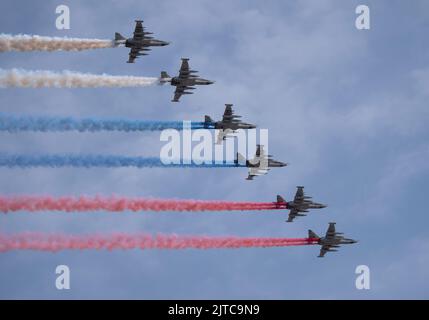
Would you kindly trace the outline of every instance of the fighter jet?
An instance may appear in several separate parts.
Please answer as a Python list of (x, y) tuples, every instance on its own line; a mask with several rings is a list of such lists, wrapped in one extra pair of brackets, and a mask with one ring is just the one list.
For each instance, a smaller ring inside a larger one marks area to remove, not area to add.
[(216, 144), (221, 144), (223, 140), (227, 138), (229, 134), (234, 132), (239, 129), (251, 129), (256, 128), (256, 125), (245, 123), (238, 119), (242, 117), (238, 115), (234, 115), (234, 111), (232, 109), (233, 104), (225, 104), (225, 110), (221, 121), (214, 122), (209, 115), (205, 115), (204, 128), (209, 129), (218, 129), (219, 131), (218, 138)]
[(314, 239), (318, 239), (318, 244), (322, 246), (320, 250), (320, 253), (318, 257), (323, 257), (328, 252), (334, 252), (339, 251), (331, 248), (337, 248), (341, 246), (339, 245), (346, 244), (353, 244), (358, 242), (357, 240), (349, 239), (344, 237), (342, 233), (336, 232), (335, 227), (336, 222), (330, 222), (328, 229), (325, 236), (321, 238), (311, 230), (308, 231), (308, 237)]
[(207, 80), (199, 77), (195, 74), (199, 71), (191, 70), (189, 68), (188, 58), (181, 58), (182, 62), (181, 67), (179, 71), (179, 75), (176, 77), (170, 77), (165, 70), (161, 72), (160, 83), (163, 84), (170, 82), (171, 85), (176, 87), (176, 88), (172, 102), (178, 102), (180, 98), (183, 94), (192, 94), (194, 93), (186, 90), (192, 90), (196, 89), (193, 85), (206, 85), (213, 84), (214, 81)]
[(280, 208), (284, 208), (290, 210), (287, 222), (292, 222), (295, 217), (306, 216), (306, 214), (301, 214), (304, 212), (309, 212), (308, 208), (309, 209), (316, 209), (325, 208), (326, 205), (314, 202), (310, 199), (313, 197), (306, 196), (304, 192), (304, 186), (297, 186), (297, 190), (293, 201), (286, 202), (280, 195), (277, 195), (277, 202), (274, 203)]
[(248, 160), (239, 153), (237, 153), (237, 158), (233, 161), (237, 164), (245, 164), (249, 168), (247, 180), (252, 180), (256, 176), (267, 174), (271, 167), (283, 167), (289, 164), (275, 160), (271, 159), (272, 155), (266, 155), (262, 145), (258, 144), (255, 156), (252, 160)]
[(148, 54), (144, 52), (151, 51), (149, 47), (154, 46), (165, 46), (169, 44), (169, 42), (158, 40), (149, 35), (154, 34), (151, 32), (146, 32), (142, 24), (144, 22), (141, 20), (135, 20), (136, 24), (134, 34), (132, 38), (128, 38), (123, 37), (120, 33), (116, 32), (115, 35), (114, 45), (117, 46), (123, 45), (126, 47), (131, 48), (129, 55), (128, 63), (134, 63), (135, 59), (141, 56), (148, 55)]

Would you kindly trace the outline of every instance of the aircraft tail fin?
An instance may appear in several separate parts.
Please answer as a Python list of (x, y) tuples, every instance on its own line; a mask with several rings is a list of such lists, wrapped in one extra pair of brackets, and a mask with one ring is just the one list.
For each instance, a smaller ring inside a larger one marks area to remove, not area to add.
[(163, 79), (167, 78), (171, 78), (166, 71), (162, 71), (161, 74), (161, 78)]
[(115, 41), (127, 40), (126, 39), (126, 38), (119, 33), (117, 32), (115, 32)]
[(213, 123), (213, 121), (210, 116), (206, 115), (205, 116), (205, 120), (203, 120), (207, 123)]
[(320, 238), (316, 233), (311, 230), (308, 230), (308, 238), (312, 238), (313, 239), (317, 238), (318, 239)]
[(277, 203), (285, 203), (286, 202), (282, 196), (278, 195), (277, 196)]
[[(171, 78), (166, 71), (161, 71), (160, 80), (160, 84), (163, 84), (170, 81), (171, 79)], [(171, 100), (174, 101), (176, 100)]]
[(240, 163), (246, 163), (246, 158), (244, 158), (241, 154), (237, 152), (235, 163), (237, 164)]

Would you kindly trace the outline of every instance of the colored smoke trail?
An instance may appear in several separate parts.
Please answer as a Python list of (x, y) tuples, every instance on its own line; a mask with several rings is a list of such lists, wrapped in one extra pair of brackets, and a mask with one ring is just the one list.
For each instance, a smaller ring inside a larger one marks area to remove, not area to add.
[(312, 238), (289, 238), (231, 237), (186, 236), (170, 235), (158, 235), (154, 236), (145, 234), (138, 234), (134, 235), (130, 234), (119, 233), (107, 235), (75, 235), (32, 233), (21, 233), (17, 234), (9, 235), (0, 234), (0, 252), (5, 252), (13, 250), (30, 250), (55, 252), (63, 250), (87, 250), (91, 249), (102, 250), (115, 250), (120, 249), (124, 250), (135, 249), (203, 249), (226, 248), (256, 248), (279, 247), (309, 245), (317, 244), (318, 239)]
[(7, 213), (21, 211), (28, 211), (32, 212), (45, 211), (79, 212), (98, 211), (108, 211), (112, 212), (135, 211), (186, 211), (190, 212), (201, 211), (235, 211), (254, 210), (268, 210), (285, 209), (285, 206), (280, 207), (274, 203), (266, 202), (244, 202), (222, 201), (182, 200), (156, 199), (133, 198), (117, 197), (60, 197), (56, 198), (52, 197), (34, 196), (0, 196), (0, 212)]
[[(157, 131), (167, 129), (171, 129), (182, 130), (184, 126), (184, 121), (153, 121), (131, 120), (122, 119), (108, 120), (96, 119), (92, 118), (76, 119), (68, 117), (64, 118), (58, 117), (40, 117), (0, 115), (0, 131), (14, 132), (27, 131), (46, 132), (50, 131), (54, 132), (65, 131), (93, 132), (102, 131), (122, 131), (126, 132), (147, 131)], [(192, 122), (189, 129), (201, 129), (205, 128), (204, 122)], [(213, 125), (209, 125), (208, 129), (212, 129)]]
[(158, 83), (158, 78), (129, 76), (114, 76), (105, 74), (99, 75), (67, 71), (58, 72), (46, 71), (29, 71), (17, 69), (5, 70), (0, 69), (0, 88), (12, 87), (33, 88), (49, 87), (64, 88), (85, 88), (108, 87), (142, 87), (152, 85)]
[(33, 35), (28, 35), (22, 34), (18, 35), (0, 34), (0, 52), (11, 51), (56, 51), (60, 50), (67, 51), (78, 51), (91, 49), (110, 48), (114, 47), (114, 43), (112, 40), (100, 39), (71, 38), (65, 37), (52, 37)]
[(49, 167), (53, 168), (66, 167), (82, 167), (86, 168), (95, 167), (105, 167), (109, 168), (126, 167), (134, 167), (141, 168), (145, 167), (184, 168), (213, 168), (244, 167), (246, 165), (232, 162), (214, 163), (206, 163), (200, 164), (192, 163), (188, 164), (183, 161), (179, 163), (163, 163), (160, 158), (140, 157), (132, 157), (109, 155), (42, 155), (38, 156), (24, 155), (16, 155), (0, 154), (0, 167), (7, 167), (12, 168), (17, 167), (21, 168), (42, 167)]

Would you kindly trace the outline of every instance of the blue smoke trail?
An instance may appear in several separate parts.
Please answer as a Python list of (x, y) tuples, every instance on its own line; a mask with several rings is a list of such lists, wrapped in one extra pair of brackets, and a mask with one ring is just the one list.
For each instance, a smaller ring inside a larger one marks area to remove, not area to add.
[(50, 167), (54, 168), (61, 167), (82, 167), (86, 168), (95, 167), (106, 167), (110, 168), (121, 167), (135, 167), (139, 168), (148, 167), (161, 167), (172, 168), (177, 167), (184, 168), (210, 168), (243, 167), (246, 165), (232, 162), (197, 164), (193, 163), (189, 164), (178, 163), (180, 164), (164, 164), (159, 158), (131, 157), (108, 155), (41, 155), (37, 156), (25, 155), (14, 155), (0, 154), (0, 167), (7, 167), (12, 168), (17, 167), (21, 168), (40, 167)]
[[(56, 132), (61, 131), (74, 131), (85, 132), (108, 131), (122, 131), (126, 132), (147, 131), (157, 131), (167, 129), (183, 130), (183, 121), (153, 121), (131, 120), (122, 119), (110, 120), (104, 120), (91, 118), (77, 119), (67, 117), (63, 118), (57, 117), (21, 117), (6, 115), (0, 115), (0, 131), (6, 131), (10, 133), (24, 131), (32, 131), (45, 132), (52, 131)], [(202, 129), (204, 128), (211, 129), (215, 128), (213, 124), (201, 122), (192, 122), (189, 129)]]

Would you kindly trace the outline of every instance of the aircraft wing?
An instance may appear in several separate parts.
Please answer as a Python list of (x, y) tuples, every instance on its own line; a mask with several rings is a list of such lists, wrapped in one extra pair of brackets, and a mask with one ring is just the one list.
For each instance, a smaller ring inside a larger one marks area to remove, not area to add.
[(185, 88), (184, 86), (177, 86), (175, 91), (174, 93), (174, 97), (172, 101), (174, 102), (178, 102), (181, 96), (183, 95)]
[(240, 118), (240, 116), (234, 115), (234, 112), (231, 104), (227, 104), (225, 108), (224, 115), (223, 113), (222, 123), (226, 124), (228, 123), (237, 122), (239, 121), (235, 119), (237, 118)]
[(294, 198), (294, 202), (299, 203), (299, 202), (303, 202), (304, 198), (304, 192), (303, 187), (297, 187), (297, 190)]
[(181, 67), (179, 71), (179, 78), (184, 79), (185, 79), (189, 78), (190, 74), (188, 59), (182, 59), (182, 62)]
[(139, 50), (135, 48), (131, 48), (130, 52), (129, 53), (129, 60), (126, 62), (130, 63), (134, 63), (134, 62), (137, 57), (137, 53), (139, 53)]
[(253, 180), (254, 177), (264, 175), (269, 171), (267, 170), (259, 170), (256, 168), (250, 168), (248, 172), (248, 178), (247, 176), (246, 180)]
[(320, 250), (319, 256), (317, 257), (324, 257), (324, 256), (328, 251), (330, 247), (326, 245), (323, 245)]
[(229, 136), (227, 135), (233, 132), (233, 131), (229, 129), (224, 129), (226, 130), (219, 130), (219, 131), (216, 144), (222, 144), (223, 140), (224, 140)]
[(261, 157), (261, 158), (265, 156), (265, 152), (263, 147), (262, 145), (258, 145), (257, 147), (256, 154), (257, 157)]
[(137, 19), (133, 37), (134, 40), (142, 40), (145, 36), (144, 28), (142, 24), (142, 21), (138, 20)]
[(251, 175), (249, 172), (247, 179), (246, 177), (246, 180), (253, 180), (254, 176), (255, 175)]
[(335, 223), (329, 223), (329, 226), (325, 236), (326, 239), (332, 239), (336, 237), (336, 232)]
[(269, 167), (269, 159), (267, 157), (263, 156), (259, 158), (259, 169), (262, 170), (267, 170)]
[(295, 197), (293, 200), (297, 205), (303, 204), (305, 199), (304, 188), (302, 187), (297, 187), (298, 189), (296, 190)]
[(216, 144), (222, 144), (223, 140), (227, 139), (226, 138), (226, 133), (225, 135), (224, 130), (219, 130), (219, 132), (217, 138)]
[(249, 176), (259, 176), (264, 175), (268, 173), (269, 169), (262, 169), (258, 167), (250, 167), (248, 172), (249, 174)]
[(286, 222), (293, 222), (293, 221), (296, 217), (298, 213), (299, 212), (295, 209), (291, 209), (289, 213), (288, 218)]

